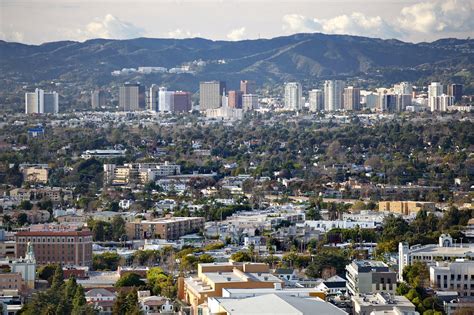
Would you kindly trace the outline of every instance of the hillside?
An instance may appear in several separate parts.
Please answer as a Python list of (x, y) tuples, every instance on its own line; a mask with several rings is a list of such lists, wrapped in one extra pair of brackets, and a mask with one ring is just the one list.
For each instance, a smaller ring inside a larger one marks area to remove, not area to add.
[[(128, 80), (139, 80), (146, 83), (153, 82), (167, 85), (171, 88), (183, 88), (195, 91), (200, 80), (216, 79), (227, 80), (231, 87), (242, 78), (255, 80), (260, 83), (278, 83), (293, 79), (307, 81), (320, 80), (333, 77), (347, 78), (356, 76), (365, 80), (377, 80), (383, 82), (390, 82), (404, 79), (413, 81), (448, 72), (454, 74), (463, 69), (472, 70), (474, 59), (474, 40), (443, 39), (430, 43), (413, 44), (399, 41), (340, 35), (302, 34), (266, 39), (235, 41), (213, 41), (199, 38), (187, 39), (158, 39), (142, 38), (127, 40), (112, 40), (96, 39), (83, 42), (64, 41), (35, 45), (27, 45), (0, 41), (0, 79), (1, 85), (0, 92), (14, 89), (21, 84), (37, 84), (42, 81), (55, 80), (85, 88), (97, 86), (106, 86)], [(195, 74), (167, 74), (137, 75), (114, 77), (110, 74), (112, 70), (143, 66), (177, 67), (199, 60), (205, 61), (205, 65), (193, 67)]]

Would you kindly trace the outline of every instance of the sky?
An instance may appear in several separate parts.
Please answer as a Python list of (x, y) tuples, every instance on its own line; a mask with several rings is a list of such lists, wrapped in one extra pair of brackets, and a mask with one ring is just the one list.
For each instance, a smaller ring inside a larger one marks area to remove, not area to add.
[(461, 38), (474, 37), (474, 0), (127, 0), (0, 0), (0, 39), (10, 41), (34, 44), (63, 40), (83, 41), (94, 38), (126, 39), (140, 37), (165, 38), (178, 38), (201, 37), (216, 40), (235, 40), (265, 38), (270, 38), (298, 33), (319, 32), (329, 34), (346, 34), (389, 39), (393, 38), (410, 42), (432, 41), (437, 39), (451, 37)]

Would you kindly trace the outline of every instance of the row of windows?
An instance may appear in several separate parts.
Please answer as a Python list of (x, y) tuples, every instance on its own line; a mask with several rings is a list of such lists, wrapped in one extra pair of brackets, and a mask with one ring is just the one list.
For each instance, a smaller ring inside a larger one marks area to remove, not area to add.
[[(462, 281), (460, 280), (464, 279), (464, 281), (468, 281), (469, 277), (469, 275), (467, 274), (463, 275), (459, 274), (458, 275), (452, 274), (450, 276), (450, 280), (453, 281), (456, 279), (458, 281)], [(474, 281), (474, 274), (471, 274), (470, 276), (470, 280), (473, 281)], [(438, 283), (441, 279), (441, 275), (437, 275)], [(448, 277), (447, 275), (444, 275), (443, 278), (446, 282)]]
[[(76, 241), (74, 237), (24, 237), (20, 237), (18, 242), (23, 242), (44, 243), (55, 243), (64, 242), (73, 243)], [(92, 237), (80, 237), (76, 240), (81, 243), (84, 239), (85, 242), (90, 241), (92, 241)]]

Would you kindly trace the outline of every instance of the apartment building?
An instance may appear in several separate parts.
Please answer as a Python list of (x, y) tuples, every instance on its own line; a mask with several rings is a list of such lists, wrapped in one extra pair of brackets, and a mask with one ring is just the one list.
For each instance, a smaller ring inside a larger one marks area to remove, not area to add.
[(379, 204), (379, 211), (385, 211), (403, 215), (410, 215), (415, 214), (422, 210), (429, 211), (435, 211), (435, 202), (407, 201), (380, 201)]
[(165, 162), (163, 163), (130, 163), (122, 165), (108, 164), (104, 164), (104, 181), (109, 184), (113, 185), (122, 186), (135, 183), (145, 184), (149, 182), (156, 181), (158, 178), (180, 174), (180, 165)]
[(380, 261), (368, 260), (354, 260), (352, 263), (346, 266), (347, 289), (351, 295), (355, 295), (369, 293), (385, 292), (394, 294), (397, 286), (397, 273), (393, 271), (390, 271), (389, 267), (384, 263)]
[(57, 202), (66, 201), (72, 199), (72, 191), (58, 187), (46, 187), (44, 188), (35, 188), (31, 189), (21, 188), (17, 188), (10, 190), (10, 197), (17, 200), (21, 201), (26, 200), (40, 200), (44, 198), (51, 200), (53, 202)]
[(20, 231), (15, 235), (16, 249), (16, 258), (24, 257), (27, 251), (28, 243), (32, 244), (34, 250), (36, 261), (39, 265), (53, 263), (58, 263), (63, 265), (92, 266), (92, 231), (54, 230), (42, 230), (40, 231)]
[(255, 289), (262, 288), (272, 288), (283, 285), (283, 281), (270, 273), (268, 265), (263, 263), (247, 263), (227, 262), (223, 263), (218, 263), (198, 264), (198, 277), (180, 278), (178, 281), (178, 297), (190, 305), (196, 315), (198, 306), (206, 302), (209, 297), (222, 297), (223, 293), (221, 290), (231, 288), (239, 288), (246, 289), (251, 288)]
[(184, 235), (198, 232), (204, 228), (205, 218), (201, 217), (167, 217), (153, 220), (146, 220), (138, 222), (128, 222), (126, 225), (126, 233), (129, 239), (139, 240), (140, 239), (152, 239), (156, 238), (160, 239), (175, 240)]
[(430, 267), (430, 282), (432, 287), (438, 290), (447, 291), (457, 291), (460, 296), (474, 296), (474, 261), (462, 259), (458, 259), (453, 262), (436, 262), (436, 265)]

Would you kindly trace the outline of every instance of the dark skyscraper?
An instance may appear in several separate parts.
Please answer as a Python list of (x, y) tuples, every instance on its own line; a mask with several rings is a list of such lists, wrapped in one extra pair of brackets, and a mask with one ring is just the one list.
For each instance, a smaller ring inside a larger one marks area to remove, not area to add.
[(256, 86), (255, 81), (245, 80), (241, 80), (240, 83), (240, 90), (242, 93), (243, 94), (256, 94)]
[(461, 84), (450, 84), (452, 85), (448, 85), (448, 95), (454, 97), (454, 102), (456, 103), (461, 101), (463, 92), (463, 85)]
[(233, 90), (228, 92), (228, 107), (231, 108), (242, 108), (242, 97), (243, 93), (241, 91), (237, 91)]

